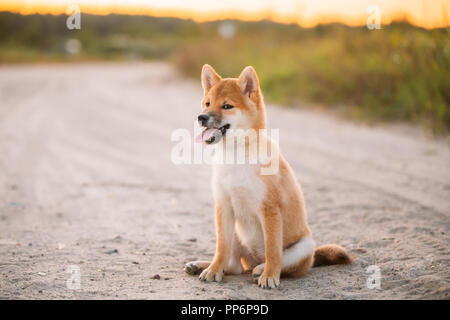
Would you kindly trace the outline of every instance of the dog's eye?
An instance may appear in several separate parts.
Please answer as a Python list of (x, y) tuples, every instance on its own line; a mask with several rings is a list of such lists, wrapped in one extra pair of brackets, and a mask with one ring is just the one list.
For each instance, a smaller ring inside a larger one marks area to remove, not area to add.
[(232, 105), (226, 104), (222, 106), (222, 109), (231, 109), (234, 107)]
[(206, 102), (205, 106), (206, 104), (206, 107), (208, 107), (210, 106), (210, 102)]

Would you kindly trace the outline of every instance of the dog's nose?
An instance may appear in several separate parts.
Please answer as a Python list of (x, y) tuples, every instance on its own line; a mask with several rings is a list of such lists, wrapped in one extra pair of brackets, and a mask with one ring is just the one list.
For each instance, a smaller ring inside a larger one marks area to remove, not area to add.
[(201, 124), (201, 125), (205, 126), (210, 117), (209, 115), (205, 114), (201, 114), (198, 116), (198, 120)]

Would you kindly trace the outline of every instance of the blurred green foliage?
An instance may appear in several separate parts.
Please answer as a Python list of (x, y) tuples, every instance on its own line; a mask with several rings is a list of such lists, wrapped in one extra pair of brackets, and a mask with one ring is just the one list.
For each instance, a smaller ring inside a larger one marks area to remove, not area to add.
[[(405, 23), (395, 23), (378, 30), (370, 30), (364, 27), (348, 27), (340, 24), (320, 25), (311, 29), (265, 21), (259, 22), (230, 21), (236, 30), (235, 35), (228, 39), (221, 37), (218, 29), (222, 22), (197, 23), (190, 20), (119, 15), (97, 16), (82, 14), (81, 30), (67, 30), (65, 16), (38, 15), (24, 16), (0, 11), (0, 62), (115, 60), (163, 59), (172, 62), (186, 75), (198, 77), (203, 63), (210, 63), (223, 77), (236, 77), (246, 65), (253, 65), (257, 70), (266, 100), (287, 105), (299, 105), (299, 101), (318, 103), (328, 108), (338, 107), (353, 117), (370, 121), (383, 120), (397, 120), (423, 124), (436, 133), (449, 132), (450, 125), (450, 29), (425, 30)], [(65, 49), (67, 39), (79, 39), (82, 48), (79, 54), (68, 54)]]

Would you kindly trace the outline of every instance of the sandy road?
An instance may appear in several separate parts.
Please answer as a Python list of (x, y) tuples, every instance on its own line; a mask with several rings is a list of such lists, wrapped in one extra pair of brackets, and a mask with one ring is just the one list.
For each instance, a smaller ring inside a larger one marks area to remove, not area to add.
[[(178, 127), (193, 130), (193, 120), (198, 111), (202, 91), (199, 82), (182, 79), (166, 64), (99, 64), (36, 66), (0, 66), (0, 298), (101, 299), (107, 298), (180, 299), (312, 299), (450, 298), (450, 149), (447, 143), (426, 139), (413, 130), (403, 131), (391, 128), (368, 128), (311, 112), (271, 106), (268, 111), (269, 127), (280, 128), (281, 150), (294, 169), (304, 189), (311, 227), (317, 244), (338, 243), (347, 247), (357, 258), (352, 265), (315, 268), (303, 279), (284, 279), (280, 290), (265, 291), (252, 284), (249, 275), (227, 276), (224, 283), (203, 283), (183, 272), (183, 263), (195, 259), (210, 259), (213, 254), (215, 241), (210, 183), (210, 168), (205, 165), (174, 165), (171, 161), (171, 132)], [(381, 272), (381, 290), (367, 288), (366, 267), (377, 265)], [(69, 265), (80, 269), (81, 288), (75, 291), (67, 287)]]

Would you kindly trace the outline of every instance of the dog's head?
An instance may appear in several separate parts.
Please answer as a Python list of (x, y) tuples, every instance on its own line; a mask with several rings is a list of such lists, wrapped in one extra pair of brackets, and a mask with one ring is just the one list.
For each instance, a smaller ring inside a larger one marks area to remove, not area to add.
[(226, 136), (227, 130), (234, 129), (240, 129), (244, 130), (253, 129), (257, 130), (265, 128), (265, 113), (263, 100), (257, 75), (253, 67), (249, 66), (244, 69), (238, 78), (221, 78), (210, 65), (205, 64), (202, 69), (201, 78), (204, 94), (202, 101), (202, 112), (198, 115), (198, 119), (200, 126), (204, 127), (202, 134), (197, 137), (196, 141), (202, 141), (208, 144), (216, 143)]

